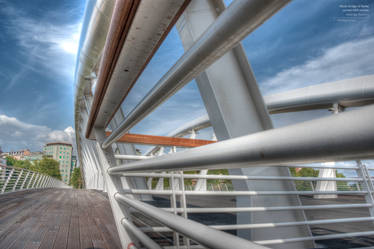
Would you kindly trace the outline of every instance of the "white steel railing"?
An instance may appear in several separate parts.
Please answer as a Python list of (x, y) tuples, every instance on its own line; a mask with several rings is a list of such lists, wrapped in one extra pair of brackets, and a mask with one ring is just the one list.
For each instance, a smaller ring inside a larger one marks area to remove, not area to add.
[[(374, 76), (368, 76), (301, 89), (262, 98), (255, 79), (239, 42), (290, 1), (268, 0), (236, 0), (226, 9), (221, 1), (159, 1), (156, 7), (151, 1), (121, 1), (99, 0), (85, 12), (94, 14), (85, 18), (83, 29), (85, 34), (77, 67), (77, 89), (75, 101), (75, 123), (78, 153), (86, 188), (107, 191), (123, 248), (280, 248), (316, 248), (326, 240), (340, 240), (374, 236), (373, 185), (371, 171), (362, 160), (374, 158), (374, 105)], [(137, 154), (134, 143), (124, 139), (130, 129), (195, 77), (198, 84), (208, 115), (176, 129), (169, 137), (182, 137), (191, 134), (190, 140), (195, 139), (196, 131), (212, 126), (219, 142), (195, 148), (176, 148), (176, 144), (162, 145), (153, 142), (155, 146), (142, 155)], [(176, 21), (186, 52), (135, 107), (126, 117), (120, 106), (130, 90)], [(332, 110), (335, 115), (279, 128), (273, 128), (269, 114), (322, 108)], [(222, 83), (220, 77), (233, 76), (232, 84)], [(194, 29), (194, 23), (199, 25), (194, 31), (183, 33), (188, 28)], [(350, 164), (327, 163), (354, 160)], [(348, 107), (360, 107), (355, 110), (343, 112)], [(356, 247), (355, 242), (349, 242), (346, 247)], [(309, 171), (307, 175), (297, 174), (301, 171)], [(188, 18), (197, 18), (198, 22), (193, 22)], [(202, 33), (201, 24), (207, 29)], [(164, 154), (169, 148), (171, 153)], [(230, 71), (233, 65), (238, 67)], [(188, 38), (192, 34), (197, 37)]]
[(21, 168), (17, 168), (12, 166), (0, 165), (0, 194), (18, 191), (34, 189), (51, 188), (71, 188), (61, 181), (57, 179), (47, 175)]

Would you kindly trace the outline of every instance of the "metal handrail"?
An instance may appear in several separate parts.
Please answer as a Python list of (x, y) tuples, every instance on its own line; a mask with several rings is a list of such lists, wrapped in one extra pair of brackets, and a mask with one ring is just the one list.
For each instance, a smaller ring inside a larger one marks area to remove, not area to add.
[(338, 103), (343, 107), (366, 105), (374, 102), (374, 75), (368, 75), (339, 81), (315, 85), (266, 96), (264, 98), (265, 102), (270, 113), (275, 113), (310, 110), (332, 107), (333, 103)]
[(122, 122), (102, 144), (103, 149), (107, 148), (137, 123), (141, 120), (168, 98), (199, 74), (215, 61), (240, 42), (245, 37), (289, 2), (288, 0), (261, 0), (243, 1), (239, 0), (232, 3), (203, 34), (199, 39), (175, 64), (160, 80), (156, 85), (136, 107), (125, 118)]
[[(269, 130), (200, 147), (181, 152), (165, 155), (147, 160), (130, 163), (112, 168), (107, 171), (111, 174), (118, 172), (176, 170), (226, 168), (238, 168), (254, 166), (266, 166), (296, 163), (303, 163), (348, 160), (360, 158), (369, 158), (374, 156), (374, 114), (374, 104), (357, 110), (280, 128)], [(352, 129), (353, 124), (355, 128), (354, 133)]]
[(199, 223), (167, 212), (140, 201), (133, 199), (118, 193), (114, 195), (118, 201), (135, 209), (151, 217), (159, 222), (184, 235), (204, 246), (208, 248), (220, 249), (237, 248), (245, 249), (266, 248), (255, 244), (251, 242), (221, 231), (215, 230)]
[(33, 171), (21, 168), (18, 168), (10, 166), (0, 165), (0, 176), (4, 176), (5, 178), (0, 180), (1, 187), (0, 190), (0, 194), (10, 193), (12, 192), (44, 188), (71, 188), (63, 182), (59, 180), (48, 175)]
[(121, 223), (126, 229), (131, 231), (131, 233), (137, 237), (146, 247), (146, 248), (153, 249), (162, 249), (162, 247), (161, 247), (147, 236), (147, 235), (143, 233), (143, 231), (136, 226), (130, 221), (126, 219), (122, 219)]
[[(362, 177), (337, 178), (335, 177), (289, 177), (267, 176), (255, 176), (233, 175), (212, 175), (190, 174), (184, 174), (183, 177), (189, 179), (211, 179), (234, 180), (290, 180), (295, 181), (293, 180), (306, 181), (316, 181), (320, 180), (329, 181), (363, 181)], [(122, 176), (133, 177), (150, 177), (154, 178), (159, 177), (171, 177), (171, 173), (121, 173)], [(174, 175), (174, 177), (180, 178), (180, 175)]]
[[(366, 208), (372, 213), (373, 204), (368, 197), (372, 197), (371, 177), (366, 173), (360, 176), (359, 172), (366, 170), (355, 166), (295, 165), (295, 163), (309, 163), (364, 158), (374, 156), (374, 127), (369, 126), (374, 122), (374, 106), (365, 107), (358, 110), (304, 123), (254, 134), (172, 154), (152, 158), (143, 156), (125, 155), (114, 155), (113, 150), (119, 149), (119, 144), (114, 144), (118, 138), (145, 117), (159, 105), (233, 47), (243, 38), (288, 2), (272, 0), (237, 0), (225, 10), (197, 41), (160, 80), (148, 94), (122, 122), (119, 126), (111, 124), (112, 134), (105, 139), (105, 128), (125, 95), (128, 87), (135, 83), (135, 78), (126, 79), (126, 84), (120, 84), (120, 77), (114, 77), (116, 82), (106, 79), (109, 94), (104, 88), (98, 91), (100, 96), (95, 93), (96, 103), (91, 107), (91, 85), (94, 80), (87, 78), (97, 69), (92, 69), (92, 61), (82, 62), (76, 100), (76, 119), (78, 152), (87, 166), (86, 171), (91, 174), (86, 184), (97, 187), (102, 176), (102, 189), (108, 193), (123, 248), (139, 241), (146, 247), (160, 249), (158, 245), (147, 236), (147, 231), (172, 231), (174, 236), (173, 244), (177, 248), (196, 248), (190, 244), (190, 239), (210, 248), (262, 248), (254, 243), (213, 229), (233, 230), (349, 222), (373, 221), (373, 212), (370, 217), (318, 220), (308, 220), (305, 215), (303, 219), (283, 222), (206, 226), (187, 219), (190, 213), (231, 213), (279, 211), (331, 209)], [(351, 195), (360, 200), (366, 198), (366, 203), (330, 205), (303, 205), (300, 201), (294, 206), (290, 203), (270, 207), (258, 206), (216, 208), (187, 206), (186, 198), (197, 196), (229, 196), (231, 200), (236, 197), (281, 198), (286, 195), (293, 198), (302, 195), (310, 196)], [(266, 166), (321, 169), (345, 169), (356, 170), (358, 177), (337, 178), (331, 177), (298, 177), (285, 175), (277, 176), (241, 176), (236, 173), (230, 176), (185, 174), (180, 170), (191, 169), (227, 169), (251, 167), (259, 167)], [(240, 191), (228, 191), (194, 191), (186, 190), (185, 179), (234, 180), (276, 182), (283, 184), (293, 184), (299, 181), (312, 182), (305, 190), (291, 191)], [(367, 232), (336, 235), (301, 237), (261, 241), (255, 241), (259, 244), (273, 244), (363, 235)], [(132, 222), (132, 208), (167, 227), (143, 229)], [(136, 185), (136, 180), (144, 180), (148, 179), (152, 184), (152, 178), (160, 178), (158, 182), (163, 184), (163, 178), (169, 178), (169, 190), (157, 189), (144, 189)], [(138, 200), (154, 196), (161, 197), (165, 196), (170, 197), (170, 208), (157, 208)], [(336, 191), (325, 191), (313, 186), (314, 182), (324, 182), (343, 183)], [(139, 58), (146, 64), (139, 65), (131, 74), (140, 74), (151, 57), (146, 50)], [(92, 40), (87, 44), (101, 46), (92, 54), (97, 58), (103, 47), (102, 40), (98, 45)], [(190, 128), (189, 124), (168, 135), (173, 136), (181, 134)], [(82, 134), (91, 132), (92, 128), (94, 133), (89, 138), (96, 137), (96, 142), (87, 140)], [(114, 159), (141, 160), (121, 165)], [(340, 103), (339, 98), (329, 96), (328, 102)], [(206, 117), (201, 123), (204, 129), (210, 123)], [(354, 182), (354, 186), (345, 188), (347, 182)], [(121, 68), (121, 63), (113, 64), (112, 68)], [(99, 21), (110, 20), (100, 15)], [(184, 243), (181, 243), (179, 234), (183, 235)], [(356, 103), (361, 103), (359, 97), (354, 99)], [(81, 108), (86, 109), (86, 113), (80, 113)], [(32, 179), (28, 172), (25, 178)], [(118, 45), (117, 52), (123, 52)], [(121, 94), (117, 94), (118, 89), (122, 89)], [(97, 112), (97, 120), (92, 118)], [(102, 106), (96, 105), (103, 100)], [(104, 25), (103, 33), (107, 32)], [(157, 43), (162, 40), (157, 37)], [(128, 56), (131, 60), (134, 54)], [(93, 114), (92, 109), (98, 110)]]

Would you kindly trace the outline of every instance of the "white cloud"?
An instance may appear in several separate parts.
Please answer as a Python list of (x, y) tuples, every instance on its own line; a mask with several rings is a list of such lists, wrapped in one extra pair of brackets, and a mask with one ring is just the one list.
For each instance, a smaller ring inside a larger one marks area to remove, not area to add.
[(28, 148), (33, 151), (40, 151), (45, 143), (52, 142), (65, 142), (72, 143), (75, 148), (75, 132), (73, 128), (69, 126), (64, 130), (53, 130), (47, 126), (35, 125), (23, 122), (15, 118), (4, 115), (0, 115), (0, 145), (4, 151), (13, 150), (17, 150), (21, 149)]
[(75, 65), (75, 60), (78, 48), (81, 25), (81, 23), (69, 24), (54, 24), (50, 21), (55, 19), (54, 16), (57, 13), (49, 12), (45, 13), (44, 21), (40, 21), (35, 18), (30, 17), (20, 10), (14, 8), (10, 5), (6, 5), (0, 10), (0, 14), (6, 16), (8, 21), (5, 27), (7, 34), (11, 35), (17, 42), (20, 48), (20, 52), (25, 56), (26, 60), (20, 62), (21, 64), (19, 72), (14, 75), (8, 84), (7, 90), (19, 82), (21, 82), (20, 78), (29, 70), (35, 71), (41, 73), (45, 73), (63, 78), (62, 82), (66, 82), (72, 84), (72, 80), (74, 71)]
[(303, 64), (292, 67), (278, 73), (274, 76), (264, 81), (260, 86), (264, 93), (267, 94), (302, 87), (309, 85), (340, 80), (374, 73), (373, 63), (374, 59), (374, 38), (373, 37), (341, 43), (341, 44), (323, 51), (322, 55), (307, 61)]

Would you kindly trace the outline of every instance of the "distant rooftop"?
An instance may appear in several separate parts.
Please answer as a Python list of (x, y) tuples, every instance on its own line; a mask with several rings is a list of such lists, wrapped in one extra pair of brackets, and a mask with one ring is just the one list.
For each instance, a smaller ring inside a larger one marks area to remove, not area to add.
[(71, 146), (72, 148), (72, 144), (63, 142), (53, 142), (51, 143), (47, 143), (46, 146), (55, 145), (62, 145)]

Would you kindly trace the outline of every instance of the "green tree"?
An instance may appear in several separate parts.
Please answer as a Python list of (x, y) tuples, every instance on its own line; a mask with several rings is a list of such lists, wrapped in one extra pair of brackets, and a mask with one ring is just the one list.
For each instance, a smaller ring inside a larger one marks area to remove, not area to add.
[[(290, 173), (291, 171), (292, 176), (303, 177), (318, 177), (319, 173), (319, 170), (317, 170), (310, 168), (303, 168), (297, 172), (295, 168), (290, 168)], [(309, 181), (295, 181), (296, 187), (297, 190), (301, 191), (305, 191), (312, 190), (311, 186)], [(350, 186), (347, 182), (343, 181), (336, 181), (338, 191), (339, 190), (356, 190), (358, 186), (354, 185)], [(339, 178), (344, 178), (345, 176), (344, 174), (336, 172), (336, 177)], [(317, 187), (316, 186), (317, 181), (313, 182), (313, 187)]]
[[(319, 171), (311, 168), (303, 168), (297, 171), (296, 170), (295, 168), (290, 168), (290, 171), (292, 176), (301, 177), (318, 177)], [(308, 181), (295, 181), (296, 189), (299, 191), (308, 191), (312, 190), (312, 187), (310, 182)], [(313, 182), (313, 186), (315, 187), (315, 182)]]
[(49, 176), (54, 177), (61, 180), (62, 179), (61, 176), (59, 168), (59, 162), (53, 159), (45, 157), (43, 157), (43, 159), (35, 162), (33, 166), (31, 166), (32, 170), (38, 171), (38, 172), (49, 175)]
[(30, 168), (32, 165), (30, 161), (28, 160), (18, 160), (14, 158), (9, 156), (9, 157), (6, 158), (7, 162), (8, 167), (9, 166), (13, 166), (19, 168), (30, 169)]
[(7, 166), (14, 166), (17, 160), (12, 157), (8, 156), (6, 158), (6, 162)]
[(82, 188), (83, 184), (83, 180), (82, 180), (80, 168), (75, 168), (73, 172), (71, 177), (70, 184), (71, 185), (75, 188), (79, 189)]
[(14, 166), (19, 168), (30, 169), (30, 168), (32, 165), (30, 161), (28, 160), (16, 160), (16, 164), (15, 162)]

